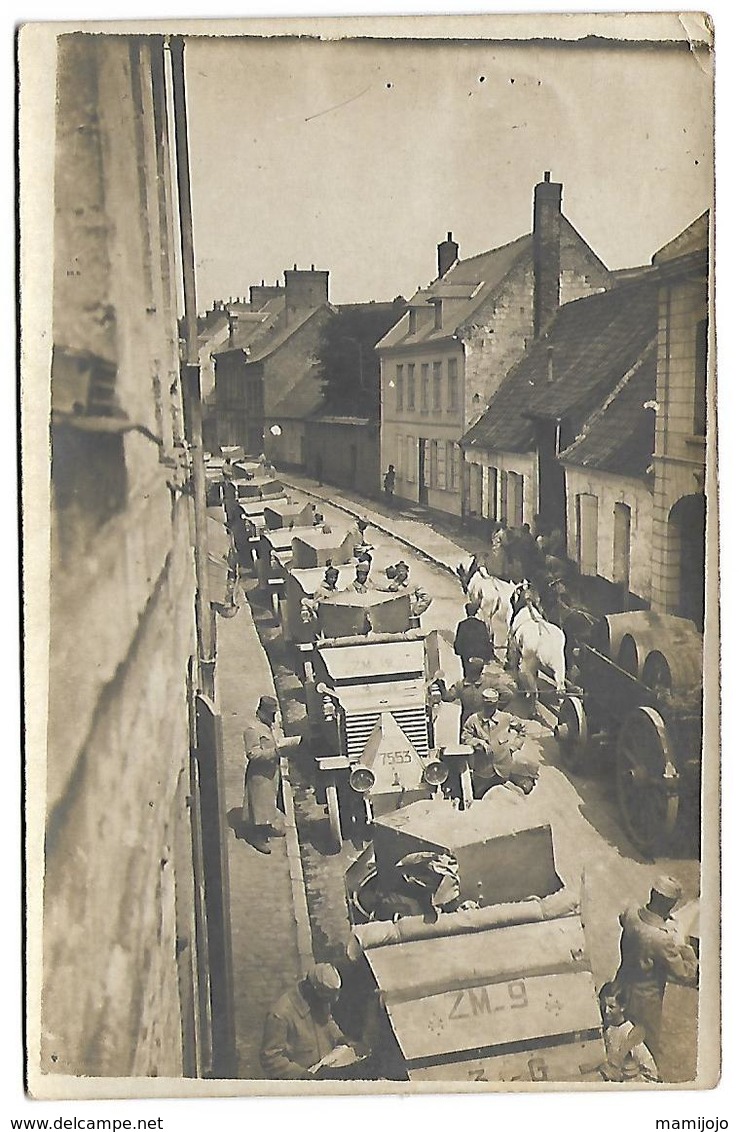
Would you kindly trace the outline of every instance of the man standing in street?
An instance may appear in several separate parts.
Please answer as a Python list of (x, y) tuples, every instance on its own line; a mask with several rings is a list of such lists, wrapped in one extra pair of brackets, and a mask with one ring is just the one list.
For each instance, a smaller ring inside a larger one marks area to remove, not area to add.
[(691, 986), (697, 985), (697, 957), (692, 947), (682, 936), (670, 915), (682, 894), (680, 883), (668, 876), (661, 876), (653, 883), (647, 905), (628, 908), (620, 917), (622, 932), (620, 944), (621, 959), (614, 983), (623, 1000), (626, 1019), (644, 1029), (646, 1046), (659, 1065), (659, 1058), (664, 994), (668, 982)]
[(485, 663), (489, 662), (493, 655), (492, 644), (489, 631), (482, 621), (476, 616), (479, 607), (474, 602), (468, 602), (465, 606), (466, 617), (458, 623), (455, 634), (454, 643), (454, 653), (460, 657), (465, 678), (469, 676), (469, 665), (471, 658), (480, 658)]
[(243, 734), (246, 761), (242, 821), (250, 827), (252, 845), (261, 853), (270, 854), (269, 838), (283, 835), (277, 809), (277, 794), (279, 786), (279, 751), (278, 747), (279, 729), (276, 723), (278, 704), (274, 697), (267, 695), (260, 697), (254, 722), (247, 727)]
[(392, 504), (394, 495), (396, 475), (394, 466), (390, 464), (384, 478), (383, 482), (384, 492), (388, 503)]
[(332, 1017), (332, 1008), (338, 998), (341, 988), (341, 978), (336, 968), (329, 964), (321, 963), (311, 967), (303, 980), (279, 999), (266, 1018), (261, 1053), (261, 1064), (268, 1078), (280, 1080), (308, 1080), (313, 1078), (320, 1062), (331, 1059), (332, 1052), (342, 1047), (349, 1047), (348, 1041)]

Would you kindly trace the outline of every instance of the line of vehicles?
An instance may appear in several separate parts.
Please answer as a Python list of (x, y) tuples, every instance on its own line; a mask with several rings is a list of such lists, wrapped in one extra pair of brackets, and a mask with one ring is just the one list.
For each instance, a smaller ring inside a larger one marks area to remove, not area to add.
[[(224, 479), (225, 453), (209, 464), (213, 484), (220, 481), (228, 528), (243, 567), (253, 570), (288, 643), (304, 687), (314, 763), (316, 796), (326, 807), (331, 850), (339, 851), (348, 839), (357, 849), (345, 875), (351, 934), (349, 954), (360, 981), (373, 1047), (382, 1051), (381, 1075), (392, 1079), (494, 1081), (597, 1081), (605, 1058), (603, 1025), (581, 915), (582, 893), (560, 875), (552, 828), (538, 803), (497, 787), (475, 799), (472, 749), (460, 743), (460, 704), (442, 696), (442, 687), (458, 682), (462, 670), (445, 634), (422, 627), (425, 608), (411, 587), (351, 588), (357, 562), (368, 553), (363, 530), (349, 520), (328, 523), (315, 507), (293, 498), (263, 462), (232, 458)], [(625, 826), (638, 850), (654, 853), (675, 831), (678, 807), (695, 804), (700, 778), (701, 638), (691, 624), (649, 613), (608, 616), (571, 651), (574, 659), (559, 695), (556, 733), (564, 766), (580, 773), (598, 750), (616, 744), (616, 787)], [(452, 800), (443, 794), (451, 772), (462, 788)], [(322, 584), (329, 564), (339, 573), (331, 593)]]

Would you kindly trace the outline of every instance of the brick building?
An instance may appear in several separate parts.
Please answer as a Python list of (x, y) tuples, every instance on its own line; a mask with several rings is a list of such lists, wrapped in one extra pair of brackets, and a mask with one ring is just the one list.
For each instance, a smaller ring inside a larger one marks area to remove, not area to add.
[[(543, 337), (536, 340), (505, 377), (482, 417), (470, 428), (461, 442), (469, 472), (468, 515), (515, 527), (525, 522), (542, 530), (558, 530), (569, 537), (573, 558), (582, 557), (587, 573), (599, 573), (589, 548), (594, 522), (583, 498), (581, 521), (573, 522), (574, 511), (568, 514), (568, 492), (560, 456), (635, 367), (640, 367), (654, 346), (657, 321), (657, 289), (647, 270), (611, 289), (561, 306)], [(584, 531), (582, 554), (574, 547)]]
[[(459, 441), (485, 409), (504, 377), (533, 341), (544, 334), (560, 304), (606, 289), (611, 281), (608, 270), (561, 211), (562, 185), (552, 182), (548, 173), (535, 188), (532, 232), (496, 249), (460, 261), (451, 232), (437, 248), (438, 278), (411, 298), (408, 312), (377, 345), (381, 361), (381, 461), (383, 468), (392, 463), (396, 470), (396, 495), (451, 513), (464, 513), (466, 499), (477, 496), (474, 464), (462, 463)], [(487, 507), (487, 485), (482, 485), (483, 507)]]
[(29, 1030), (30, 1069), (80, 1076), (196, 1076), (227, 1069), (221, 1008), (227, 974), (227, 934), (218, 884), (220, 814), (205, 761), (207, 728), (217, 729), (217, 716), (200, 692), (189, 463), (185, 458), (177, 317), (176, 234), (166, 51), (161, 37), (59, 36), (54, 196), (53, 350), (50, 377), (52, 414), (50, 640), (45, 802), (43, 907), (43, 967), (28, 974), (41, 988), (40, 1049), (34, 1047), (35, 1022)]
[(709, 327), (708, 307), (709, 215), (707, 211), (653, 257), (659, 282), (659, 312), (654, 470), (652, 604), (655, 609), (692, 618), (702, 627), (704, 615), (706, 501), (705, 482), (707, 427), (714, 421), (708, 412), (707, 384)]
[(307, 399), (315, 409), (321, 398), (311, 397), (312, 381), (316, 392), (320, 395), (320, 384), (314, 375), (316, 355), (322, 327), (332, 314), (328, 299), (329, 271), (297, 269), (285, 270), (285, 287), (251, 287), (249, 308), (232, 314), (229, 338), (214, 351), (215, 369), (215, 394), (218, 441), (222, 445), (240, 445), (253, 455), (264, 452), (276, 463), (302, 463), (301, 446), (304, 433), (300, 420), (290, 416), (291, 395), (299, 389), (301, 402)]

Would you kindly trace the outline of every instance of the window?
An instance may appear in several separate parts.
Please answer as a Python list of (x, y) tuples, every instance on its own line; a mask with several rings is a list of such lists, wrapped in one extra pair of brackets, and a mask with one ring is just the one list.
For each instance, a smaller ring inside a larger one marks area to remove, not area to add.
[(409, 331), (408, 331), (410, 335), (415, 335), (417, 330), (417, 313), (416, 309), (412, 308), (409, 311)]
[(429, 440), (428, 444), (429, 466), (429, 485), (433, 488), (438, 487), (438, 444), (436, 440)]
[(614, 506), (613, 562), (613, 581), (617, 584), (622, 585), (627, 594), (630, 587), (630, 545), (631, 523), (631, 509), (626, 503), (618, 502)]
[(695, 436), (705, 436), (707, 421), (707, 372), (708, 350), (708, 320), (704, 319), (696, 325), (695, 346), (695, 382), (694, 405), (694, 421), (693, 428)]
[(405, 461), (404, 457), (405, 439), (403, 436), (398, 435), (396, 438), (396, 449), (397, 451), (395, 465), (397, 478), (400, 479), (404, 478), (404, 473)]
[(524, 475), (508, 471), (506, 482), (507, 503), (506, 508), (508, 525), (519, 528), (523, 523), (524, 479)]
[(421, 412), (428, 412), (429, 406), (429, 365), (425, 363), (421, 365)]
[(448, 490), (453, 491), (458, 490), (458, 460), (455, 441), (446, 441), (446, 482)]
[(450, 412), (458, 410), (459, 406), (458, 374), (457, 369), (457, 358), (449, 358), (448, 363), (447, 377), (448, 379), (447, 402), (447, 408)]
[(404, 382), (403, 365), (396, 365), (396, 411), (402, 412), (404, 408)]
[(584, 493), (578, 495), (576, 501), (577, 546), (578, 564), (582, 575), (597, 575), (598, 497), (591, 494)]
[(433, 362), (433, 412), (440, 412), (442, 407), (442, 391), (441, 386), (442, 382), (441, 371), (441, 362)]
[(409, 411), (415, 411), (415, 364), (409, 363), (407, 367), (407, 407)]
[(488, 470), (487, 512), (487, 517), (492, 520), (496, 520), (498, 516), (498, 501), (497, 497), (498, 489), (498, 473), (497, 468), (490, 466)]
[(434, 330), (440, 330), (443, 328), (443, 304), (441, 300), (437, 300), (433, 302), (434, 308)]
[(417, 443), (416, 438), (412, 436), (406, 437), (407, 447), (407, 465), (406, 478), (409, 483), (416, 483), (417, 451)]

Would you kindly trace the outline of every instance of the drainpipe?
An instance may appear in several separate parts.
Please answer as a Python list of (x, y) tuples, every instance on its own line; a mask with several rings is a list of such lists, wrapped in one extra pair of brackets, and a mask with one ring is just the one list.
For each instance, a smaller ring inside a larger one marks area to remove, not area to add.
[(190, 174), (184, 65), (184, 37), (174, 36), (169, 39), (172, 66), (177, 185), (180, 220), (180, 236), (186, 336), (186, 355), (183, 367), (183, 391), (185, 397), (194, 502), (196, 592), (196, 613), (200, 688), (209, 698), (214, 699), (215, 647), (215, 629), (209, 594), (207, 540), (206, 487), (202, 434), (202, 405), (197, 333), (197, 316)]

